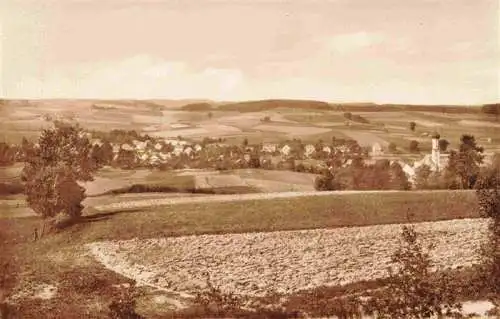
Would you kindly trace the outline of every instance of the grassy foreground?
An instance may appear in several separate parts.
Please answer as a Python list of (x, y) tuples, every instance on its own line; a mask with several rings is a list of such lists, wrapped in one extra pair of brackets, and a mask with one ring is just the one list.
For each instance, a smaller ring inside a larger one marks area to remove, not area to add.
[(266, 200), (257, 200), (226, 202), (214, 202), (173, 205), (145, 209), (138, 211), (133, 210), (108, 213), (98, 213), (84, 217), (88, 222), (76, 226), (71, 232), (72, 239), (81, 242), (89, 242), (99, 240), (107, 240), (189, 235), (194, 234), (216, 234), (246, 232), (291, 230), (359, 226), (395, 223), (417, 222), (479, 217), (477, 204), (474, 192), (437, 191), (439, 192), (410, 192), (359, 194), (301, 197)]
[[(39, 283), (50, 283), (58, 286), (58, 292), (51, 300), (23, 299), (19, 301), (18, 318), (106, 318), (107, 306), (117, 293), (114, 285), (131, 281), (104, 268), (87, 255), (82, 244), (94, 241), (210, 233), (226, 233), (336, 227), (408, 222), (408, 215), (412, 222), (441, 220), (459, 218), (478, 217), (476, 200), (474, 192), (455, 192), (445, 191), (432, 193), (409, 192), (378, 194), (352, 194), (267, 200), (173, 205), (135, 211), (107, 212), (97, 212), (84, 216), (83, 222), (59, 234), (47, 235), (33, 242), (33, 231), (41, 222), (36, 218), (0, 219), (0, 261), (9, 261), (13, 278), (9, 288), (24, 287)], [(154, 314), (158, 309), (147, 306), (147, 302), (137, 305), (143, 314)], [(152, 293), (146, 289), (141, 288), (145, 294)]]

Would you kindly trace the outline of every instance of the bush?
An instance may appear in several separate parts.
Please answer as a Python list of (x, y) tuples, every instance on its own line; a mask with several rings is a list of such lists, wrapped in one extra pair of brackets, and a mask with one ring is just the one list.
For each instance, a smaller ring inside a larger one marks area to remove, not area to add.
[(444, 275), (436, 277), (431, 275), (431, 261), (428, 252), (423, 249), (417, 239), (418, 235), (412, 227), (403, 226), (402, 235), (403, 245), (392, 255), (392, 261), (397, 267), (396, 273), (389, 269), (388, 285), (374, 294), (372, 298), (367, 302), (366, 308), (370, 314), (376, 314), (376, 318), (429, 318), (435, 316), (461, 316), (461, 305), (456, 299), (457, 297), (449, 277)]
[(500, 167), (493, 166), (489, 171), (485, 172), (476, 185), (476, 193), (478, 200), (481, 215), (486, 218), (490, 219), (488, 228), (489, 232), (488, 236), (488, 240), (482, 248), (482, 266), (483, 280), (489, 291), (493, 294), (493, 298), (497, 303), (500, 299)]
[(137, 296), (137, 294), (132, 287), (129, 288), (123, 288), (114, 296), (113, 301), (109, 304), (108, 309), (108, 317), (111, 319), (141, 319), (146, 318), (136, 313), (135, 306), (136, 308), (136, 303), (135, 299)]

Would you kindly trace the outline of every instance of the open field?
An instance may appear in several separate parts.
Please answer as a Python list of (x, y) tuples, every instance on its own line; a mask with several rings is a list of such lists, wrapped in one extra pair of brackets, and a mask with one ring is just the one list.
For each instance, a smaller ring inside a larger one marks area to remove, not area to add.
[[(323, 286), (338, 286), (365, 280), (373, 280), (386, 277), (391, 255), (398, 246), (401, 225), (380, 225), (374, 226), (298, 231), (236, 234), (232, 235), (205, 235), (138, 240), (98, 242), (87, 245), (96, 259), (108, 268), (141, 284), (158, 287), (177, 293), (194, 295), (198, 291), (205, 288), (205, 274), (209, 274), (213, 284), (224, 291), (243, 295), (262, 296), (272, 289), (281, 294), (290, 294)], [(470, 267), (477, 262), (481, 243), (486, 239), (487, 221), (480, 219), (465, 219), (448, 221), (416, 224), (416, 230), (422, 235), (423, 246), (435, 245), (431, 255), (437, 270), (454, 269), (461, 267)]]
[[(338, 138), (351, 137), (370, 147), (376, 141), (392, 141), (395, 134), (410, 133), (406, 136), (400, 136), (396, 143), (403, 151), (408, 147), (409, 141), (419, 136), (423, 144), (430, 143), (422, 134), (438, 130), (442, 137), (450, 141), (453, 148), (457, 147), (461, 134), (467, 133), (472, 134), (478, 139), (492, 139), (492, 143), (483, 146), (493, 149), (500, 145), (500, 124), (492, 118), (480, 113), (476, 108), (431, 107), (386, 105), (364, 104), (329, 105), (321, 102), (276, 100), (272, 101), (254, 101), (242, 103), (221, 103), (211, 102), (212, 119), (207, 116), (207, 110), (193, 111), (183, 110), (182, 106), (193, 101), (167, 101), (155, 100), (149, 101), (50, 100), (40, 101), (13, 101), (3, 106), (1, 136), (6, 141), (19, 142), (23, 136), (35, 139), (41, 128), (49, 124), (41, 118), (46, 114), (54, 116), (72, 116), (86, 128), (107, 131), (113, 129), (132, 129), (144, 132), (154, 136), (173, 137), (181, 136), (200, 140), (205, 137), (225, 137), (228, 143), (240, 144), (247, 135), (251, 143), (272, 142), (280, 142), (292, 138), (302, 138), (304, 142), (313, 143), (320, 139), (329, 140), (334, 136)], [(370, 124), (352, 123), (348, 128), (343, 115), (347, 111), (370, 120)], [(418, 125), (415, 133), (410, 132), (408, 127), (409, 121), (415, 121)], [(70, 115), (63, 107), (68, 105), (73, 107)], [(263, 117), (269, 117), (270, 122), (262, 123)], [(368, 138), (366, 134), (377, 135)], [(422, 147), (427, 152), (427, 146)]]
[[(94, 209), (87, 212), (82, 223), (64, 232), (45, 237), (35, 242), (31, 241), (32, 230), (40, 224), (36, 218), (0, 219), (0, 228), (12, 243), (16, 253), (16, 264), (25, 275), (13, 291), (23, 306), (37, 304), (37, 311), (56, 311), (54, 307), (63, 301), (73, 315), (60, 315), (65, 318), (78, 318), (85, 313), (100, 314), (116, 290), (116, 285), (132, 282), (127, 277), (137, 276), (138, 284), (152, 284), (140, 288), (143, 295), (138, 299), (138, 309), (141, 313), (164, 314), (190, 303), (184, 294), (179, 295), (171, 290), (192, 292), (192, 285), (200, 278), (200, 273), (181, 284), (178, 280), (193, 271), (192, 266), (180, 268), (183, 264), (203, 258), (208, 251), (212, 251), (212, 258), (198, 263), (198, 267), (211, 271), (212, 279), (224, 289), (230, 290), (236, 287), (244, 293), (259, 293), (276, 279), (280, 282), (276, 287), (285, 291), (294, 291), (319, 285), (321, 280), (330, 284), (347, 283), (356, 276), (364, 278), (381, 275), (383, 267), (399, 233), (399, 225), (371, 226), (372, 225), (444, 220), (478, 217), (474, 192), (408, 192), (348, 193), (341, 195), (309, 196), (217, 202), (196, 199), (204, 196), (191, 196), (193, 201), (162, 206), (99, 211)], [(484, 221), (480, 219), (465, 219), (448, 222), (417, 225), (424, 232), (423, 240), (437, 242), (436, 254), (446, 252), (445, 258), (440, 265), (457, 266), (460, 258), (467, 265), (475, 260), (473, 252), (479, 242)], [(105, 201), (125, 203), (136, 200), (135, 195), (88, 198), (97, 206), (106, 206)], [(464, 240), (459, 256), (447, 247), (455, 240)], [(44, 290), (37, 291), (35, 287), (51, 288), (52, 299), (36, 299)], [(231, 277), (214, 274), (222, 266)], [(156, 260), (157, 268), (169, 261), (162, 271), (150, 266)], [(116, 240), (125, 240), (117, 251)], [(235, 249), (240, 251), (239, 257), (233, 257)], [(170, 251), (171, 259), (166, 259), (165, 254)], [(139, 263), (129, 264), (134, 257)], [(330, 261), (321, 263), (316, 257)], [(286, 276), (292, 273), (296, 274), (293, 279)], [(158, 194), (148, 194), (153, 200)], [(235, 279), (233, 283), (227, 282), (231, 278)], [(159, 297), (163, 303), (155, 302)], [(260, 271), (255, 277), (253, 271)], [(371, 263), (377, 267), (367, 267)]]

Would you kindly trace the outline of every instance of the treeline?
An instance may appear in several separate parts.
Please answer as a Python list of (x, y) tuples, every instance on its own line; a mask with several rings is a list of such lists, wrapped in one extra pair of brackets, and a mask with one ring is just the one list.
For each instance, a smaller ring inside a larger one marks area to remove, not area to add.
[(481, 109), (482, 113), (489, 115), (492, 115), (498, 118), (498, 117), (500, 114), (500, 103), (495, 103), (493, 104), (487, 104), (483, 105)]
[(331, 190), (408, 190), (412, 187), (401, 165), (396, 162), (390, 163), (390, 161), (385, 159), (376, 161), (374, 164), (366, 164), (363, 158), (355, 158), (350, 165), (340, 166), (336, 163), (334, 164), (330, 163), (329, 168), (324, 170), (321, 175), (315, 179), (314, 185), (316, 190), (324, 191)]
[(444, 169), (437, 171), (432, 170), (429, 166), (423, 165), (416, 170), (415, 179), (415, 187), (418, 189), (474, 189), (480, 180), (488, 177), (494, 167), (500, 167), (500, 157), (498, 154), (493, 157), (491, 164), (487, 166), (483, 165), (485, 156), (483, 155), (484, 149), (476, 143), (474, 136), (465, 134), (461, 137), (461, 141), (458, 150), (451, 150), (449, 153), (448, 162)]

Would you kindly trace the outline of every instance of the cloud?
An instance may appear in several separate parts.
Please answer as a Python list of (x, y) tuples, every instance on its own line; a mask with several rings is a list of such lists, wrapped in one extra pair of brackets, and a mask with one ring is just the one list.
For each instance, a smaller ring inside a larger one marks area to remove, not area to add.
[(114, 98), (159, 98), (163, 97), (178, 98), (191, 98), (202, 97), (225, 98), (238, 90), (244, 79), (241, 71), (237, 69), (207, 67), (195, 71), (182, 61), (165, 61), (146, 55), (139, 55), (118, 62), (110, 63), (88, 63), (73, 67), (60, 68), (44, 78), (25, 78), (14, 86), (10, 96), (27, 96), (35, 98), (46, 97), (58, 97), (93, 98), (97, 97)]
[(369, 47), (379, 44), (383, 42), (385, 38), (382, 34), (378, 33), (371, 33), (362, 31), (362, 32), (349, 33), (337, 35), (326, 39), (326, 47), (332, 51), (339, 53), (347, 53)]

